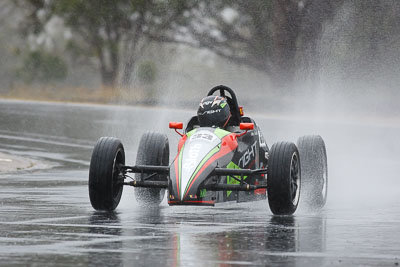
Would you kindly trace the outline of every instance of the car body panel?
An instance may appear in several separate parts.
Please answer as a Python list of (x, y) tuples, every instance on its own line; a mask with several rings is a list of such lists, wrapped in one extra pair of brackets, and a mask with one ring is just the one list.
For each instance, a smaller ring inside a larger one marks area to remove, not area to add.
[[(244, 134), (238, 127), (230, 127), (230, 131), (218, 128), (206, 127), (199, 127), (190, 131), (181, 138), (178, 147), (178, 152), (170, 168), (170, 175), (168, 201), (169, 205), (213, 205), (216, 203), (228, 201), (248, 201), (258, 199), (265, 199), (265, 190), (248, 192), (217, 191), (208, 191), (202, 187), (206, 185), (215, 183), (224, 184), (239, 184), (239, 180), (229, 176), (217, 176), (213, 173), (216, 168), (243, 169), (254, 169), (261, 168), (266, 165), (266, 157), (267, 147), (260, 147), (260, 139), (264, 142), (258, 127)], [(243, 176), (246, 182), (253, 185), (265, 182), (265, 177), (260, 175), (251, 177)]]

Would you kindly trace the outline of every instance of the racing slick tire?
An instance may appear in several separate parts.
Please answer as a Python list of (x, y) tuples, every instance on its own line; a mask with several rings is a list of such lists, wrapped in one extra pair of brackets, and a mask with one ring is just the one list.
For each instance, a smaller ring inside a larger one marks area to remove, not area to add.
[[(152, 132), (147, 132), (142, 135), (139, 145), (136, 161), (136, 165), (144, 165), (165, 166), (169, 166), (169, 144), (167, 136), (163, 134)], [(153, 188), (142, 188), (137, 187), (139, 188), (135, 188), (135, 193), (136, 199), (139, 204), (144, 205), (158, 206), (164, 198), (165, 193), (165, 189)], [(152, 178), (148, 181), (167, 181), (167, 175), (157, 175)], [(136, 174), (135, 177), (136, 181), (141, 179), (141, 174)]]
[(299, 152), (295, 144), (288, 142), (279, 142), (274, 144), (269, 152), (269, 157), (267, 173), (267, 193), (269, 206), (273, 214), (278, 215), (292, 215), (296, 210), (299, 202), (300, 194), (300, 185), (301, 177)]
[(325, 205), (327, 198), (328, 181), (327, 158), (325, 143), (321, 136), (317, 135), (306, 135), (308, 136), (303, 136), (298, 139), (297, 144), (301, 160), (301, 173), (302, 179), (301, 183), (302, 191), (302, 201), (301, 205), (305, 205), (307, 209), (315, 211), (320, 209)]
[(121, 166), (125, 165), (125, 155), (124, 148), (120, 140), (112, 137), (102, 137), (97, 142), (92, 153), (89, 172), (89, 196), (92, 207), (96, 210), (112, 211), (117, 207), (120, 201), (123, 189), (123, 177), (121, 180)]

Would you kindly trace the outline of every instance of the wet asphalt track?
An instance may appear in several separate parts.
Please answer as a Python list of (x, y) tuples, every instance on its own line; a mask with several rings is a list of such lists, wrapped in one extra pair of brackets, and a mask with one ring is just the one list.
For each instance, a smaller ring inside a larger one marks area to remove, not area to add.
[(209, 266), (250, 265), (269, 266), (273, 265), (296, 266), (398, 266), (400, 262), (400, 231), (399, 170), (400, 129), (396, 124), (379, 121), (333, 121), (278, 119), (259, 115), (255, 117), (264, 132), (269, 145), (278, 140), (295, 140), (301, 134), (318, 132), (324, 137), (328, 148), (329, 179), (329, 201), (321, 213), (309, 213), (301, 206), (295, 216), (275, 217), (271, 215), (266, 202), (231, 204), (215, 207), (168, 207), (165, 201), (159, 209), (148, 209), (137, 207), (132, 188), (124, 188), (123, 198), (115, 213), (96, 213), (90, 206), (87, 188), (88, 167), (92, 148), (99, 136), (117, 136), (124, 142), (128, 163), (134, 163), (136, 147), (141, 134), (148, 129), (164, 132), (169, 136), (172, 155), (179, 137), (167, 128), (168, 120), (186, 121), (192, 113), (149, 108), (116, 107), (14, 102), (0, 102), (0, 152), (33, 158), (43, 164), (32, 169), (11, 173), (0, 173), (0, 265), (41, 266)]

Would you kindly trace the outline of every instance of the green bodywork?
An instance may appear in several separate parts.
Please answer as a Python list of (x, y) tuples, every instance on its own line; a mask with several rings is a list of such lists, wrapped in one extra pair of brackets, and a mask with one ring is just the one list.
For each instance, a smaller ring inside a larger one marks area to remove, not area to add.
[[(240, 182), (233, 178), (234, 177), (228, 176), (227, 177), (227, 184), (240, 184)], [(233, 162), (231, 161), (227, 166), (227, 168), (232, 169), (241, 169), (240, 167)], [(227, 191), (227, 196), (229, 197), (231, 195), (232, 191)], [(244, 180), (248, 177), (247, 176), (243, 176)]]
[(214, 132), (214, 133), (217, 137), (221, 139), (227, 135), (231, 133), (230, 132), (222, 129), (220, 128), (216, 128)]

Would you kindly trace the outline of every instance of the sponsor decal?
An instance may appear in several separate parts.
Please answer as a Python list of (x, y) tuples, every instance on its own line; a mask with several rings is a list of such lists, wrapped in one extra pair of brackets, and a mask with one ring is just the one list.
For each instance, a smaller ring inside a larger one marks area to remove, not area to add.
[(205, 101), (201, 101), (200, 103), (200, 107), (203, 108), (204, 108), (204, 106), (212, 105), (211, 106), (211, 107), (220, 105), (220, 103), (222, 108), (226, 105), (226, 102), (222, 103), (221, 105), (221, 103), (224, 99), (224, 98), (217, 96), (215, 96), (214, 100)]
[(188, 153), (188, 157), (185, 159), (185, 163), (183, 164), (183, 168), (186, 169), (190, 169), (196, 167), (197, 163), (197, 159), (201, 149), (202, 145), (203, 144), (195, 144), (191, 146)]
[(205, 104), (206, 106), (211, 104), (214, 102), (212, 101), (205, 101), (200, 103), (201, 108), (205, 108), (204, 107)]
[(176, 176), (177, 182), (176, 180), (178, 196), (179, 199), (181, 187), (181, 183), (182, 167), (182, 163), (183, 149), (185, 145), (185, 143), (184, 143), (180, 151), (178, 156), (178, 160), (176, 161), (175, 159), (175, 166)]
[(217, 109), (215, 110), (209, 110), (202, 112), (204, 113), (199, 113), (199, 115), (212, 114), (216, 113), (220, 113), (221, 111), (221, 109)]
[(190, 184), (194, 178), (197, 174), (200, 169), (209, 158), (219, 151), (220, 148), (218, 144), (217, 146), (212, 149), (202, 160), (199, 164), (196, 169), (193, 173), (188, 182), (186, 187), (185, 192), (187, 191)]
[(256, 149), (257, 141), (258, 143), (257, 139), (244, 153), (239, 160), (239, 167), (240, 165), (243, 169), (247, 164), (249, 164), (252, 159), (255, 158)]
[(258, 131), (260, 146), (260, 147), (265, 148), (267, 147), (267, 145), (262, 133), (259, 129)]
[(218, 106), (221, 102), (223, 99), (223, 98), (216, 96), (211, 106), (212, 108), (215, 104), (216, 105)]

